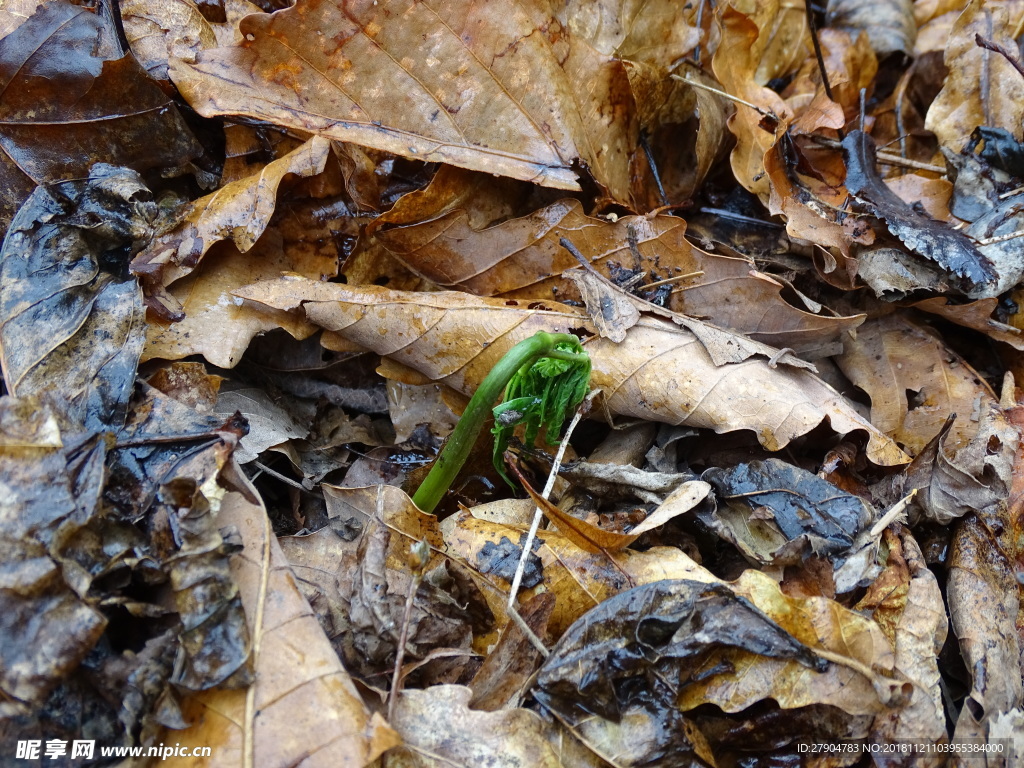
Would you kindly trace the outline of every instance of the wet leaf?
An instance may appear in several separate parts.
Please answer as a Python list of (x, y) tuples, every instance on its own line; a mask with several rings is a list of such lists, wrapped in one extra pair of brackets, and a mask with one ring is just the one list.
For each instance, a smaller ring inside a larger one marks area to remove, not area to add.
[(1002, 45), (1015, 46), (1010, 34), (1009, 7), (1006, 3), (989, 0), (972, 0), (958, 17), (946, 43), (944, 61), (950, 73), (928, 111), (925, 127), (935, 133), (941, 145), (958, 153), (978, 126), (1007, 129), (1017, 139), (1021, 139), (1022, 123), (1021, 105), (1024, 101), (1024, 78), (1000, 55), (977, 45), (975, 39), (976, 34)]
[[(648, 318), (633, 327), (626, 344), (618, 345), (596, 338), (586, 347), (593, 361), (592, 385), (604, 391), (604, 403), (613, 414), (708, 428), (720, 432), (753, 427), (763, 445), (775, 451), (829, 417), (832, 428), (841, 433), (864, 429), (869, 435), (868, 456), (877, 463), (889, 465), (904, 461), (901, 451), (871, 428), (836, 392), (806, 371), (771, 368), (768, 361), (753, 358), (743, 363), (715, 367), (691, 332)], [(441, 383), (467, 393), (472, 391), (497, 359), (515, 343), (540, 329), (563, 332), (588, 326), (586, 320), (570, 308), (471, 298), (459, 293), (412, 294), (367, 288), (357, 289), (288, 279), (247, 288), (235, 294), (284, 311), (302, 307), (307, 319), (385, 355), (395, 353), (397, 361)], [(396, 325), (409, 330), (393, 335), (381, 329)]]
[(857, 536), (875, 517), (874, 510), (860, 498), (844, 493), (827, 481), (777, 459), (769, 459), (763, 462), (752, 462), (725, 469), (714, 468), (705, 472), (701, 477), (713, 485), (719, 505), (717, 510), (700, 509), (698, 516), (713, 531), (738, 547), (743, 555), (757, 564), (795, 564), (812, 555), (837, 557), (848, 551)]
[(993, 262), (983, 253), (965, 235), (919, 213), (905, 204), (882, 182), (875, 167), (876, 157), (874, 143), (870, 136), (860, 131), (851, 131), (843, 141), (844, 155), (847, 165), (846, 188), (865, 211), (884, 222), (891, 233), (915, 253), (933, 262), (955, 278), (961, 278), (963, 292), (973, 298), (983, 298), (991, 295), (1000, 277)]
[(115, 30), (98, 14), (61, 0), (41, 4), (34, 14), (0, 41), (0, 80), (4, 85), (0, 106), (0, 184), (5, 192), (0, 208), (0, 228), (5, 228), (19, 205), (37, 185), (87, 176), (94, 162), (126, 166), (138, 170), (181, 166), (201, 151), (174, 105), (131, 55), (119, 51)]
[[(171, 75), (188, 102), (204, 115), (239, 114), (425, 161), (436, 161), (565, 189), (579, 188), (572, 162), (579, 158), (614, 199), (629, 202), (629, 159), (636, 148), (639, 125), (620, 51), (633, 49), (632, 33), (663, 35), (662, 65), (685, 54), (697, 40), (686, 17), (693, 12), (668, 2), (600, 9), (618, 16), (619, 25), (602, 26), (585, 4), (554, 13), (542, 3), (481, 5), (465, 1), (437, 6), (398, 2), (375, 5), (368, 1), (346, 6), (332, 0), (306, 0), (278, 14), (248, 16), (239, 25), (244, 38), (236, 45), (201, 53), (194, 65), (173, 61)], [(298, 70), (292, 70), (294, 49), (306, 53)], [(590, 87), (584, 90), (572, 85), (585, 71)], [(329, 39), (319, 30), (337, 30)]]
[(0, 588), (3, 614), (7, 617), (0, 632), (0, 684), (5, 698), (4, 715), (24, 714), (43, 704), (47, 694), (76, 668), (100, 638), (108, 622), (101, 612), (74, 593), (55, 557), (56, 539), (84, 526), (97, 512), (99, 487), (88, 481), (90, 465), (101, 471), (106, 448), (102, 442), (73, 435), (60, 436), (54, 411), (34, 398), (0, 398), (0, 428), (4, 437), (0, 454), (0, 467), (7, 489), (0, 511), (0, 535), (6, 574)]
[(155, 80), (169, 83), (168, 62), (171, 57), (193, 62), (197, 54), (202, 50), (216, 46), (217, 40), (213, 28), (203, 16), (195, 3), (190, 0), (172, 0), (168, 2), (149, 0), (125, 0), (119, 5), (126, 38), (133, 53), (140, 63)]
[[(270, 527), (263, 506), (247, 500), (242, 494), (232, 493), (224, 498), (218, 523), (237, 526), (247, 555), (232, 558), (232, 573), (238, 584), (252, 639), (255, 679), (249, 691), (220, 689), (192, 695), (184, 703), (185, 716), (193, 723), (188, 729), (165, 734), (164, 738), (190, 747), (217, 744), (217, 765), (244, 765), (246, 753), (261, 765), (282, 767), (302, 761), (311, 766), (364, 766), (399, 740), (379, 715), (369, 713), (300, 592)], [(188, 765), (191, 758), (172, 758), (170, 764)]]
[(97, 163), (86, 182), (65, 185), (61, 197), (53, 197), (45, 187), (34, 192), (12, 221), (0, 258), (0, 359), (7, 388), (14, 394), (53, 397), (64, 417), (93, 430), (116, 428), (123, 423), (141, 352), (144, 319), (140, 288), (134, 281), (120, 278), (119, 254), (136, 247), (150, 232), (154, 210), (150, 192), (136, 172)]
[(245, 688), (252, 682), (248, 628), (237, 587), (229, 571), (229, 556), (243, 548), (239, 542), (226, 540), (217, 529), (213, 505), (190, 479), (180, 478), (162, 486), (158, 494), (160, 505), (154, 515), (163, 516), (177, 546), (175, 552), (163, 553), (169, 564), (169, 576), (182, 626), (179, 648), (172, 683), (186, 690), (204, 690), (220, 686), (224, 688)]

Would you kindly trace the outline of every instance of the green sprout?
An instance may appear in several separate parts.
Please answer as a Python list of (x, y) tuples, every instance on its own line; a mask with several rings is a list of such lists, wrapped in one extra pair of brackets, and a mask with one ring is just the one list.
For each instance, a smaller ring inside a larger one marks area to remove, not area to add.
[[(534, 445), (543, 427), (548, 444), (556, 444), (564, 421), (588, 393), (591, 368), (590, 359), (577, 338), (571, 334), (540, 332), (517, 344), (498, 361), (478, 388), (430, 471), (413, 497), (413, 502), (423, 511), (431, 513), (443, 497), (467, 459), (489, 413), (494, 417), (494, 465), (503, 478), (512, 485), (504, 467), (503, 454), (517, 426), (525, 424), (525, 444)], [(503, 392), (502, 403), (492, 409), (492, 405)]]

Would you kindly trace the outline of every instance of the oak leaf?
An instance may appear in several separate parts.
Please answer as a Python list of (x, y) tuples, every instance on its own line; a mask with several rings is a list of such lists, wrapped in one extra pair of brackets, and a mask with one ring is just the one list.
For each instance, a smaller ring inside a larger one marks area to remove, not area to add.
[[(755, 356), (739, 363), (716, 366), (694, 333), (664, 321), (644, 317), (630, 330), (626, 342), (620, 345), (605, 339), (593, 339), (586, 345), (593, 362), (592, 387), (603, 389), (602, 408), (615, 415), (714, 429), (718, 433), (752, 428), (763, 446), (776, 451), (828, 418), (833, 430), (842, 434), (861, 429), (868, 434), (868, 459), (883, 466), (905, 462), (904, 453), (882, 435), (833, 389), (806, 370), (771, 367), (770, 361)], [(480, 299), (459, 293), (407, 293), (372, 287), (353, 287), (289, 278), (236, 290), (236, 295), (278, 310), (302, 310), (307, 320), (417, 371), (422, 376), (465, 393), (473, 392), (503, 353), (538, 330), (594, 333), (584, 313), (563, 305), (495, 299)]]

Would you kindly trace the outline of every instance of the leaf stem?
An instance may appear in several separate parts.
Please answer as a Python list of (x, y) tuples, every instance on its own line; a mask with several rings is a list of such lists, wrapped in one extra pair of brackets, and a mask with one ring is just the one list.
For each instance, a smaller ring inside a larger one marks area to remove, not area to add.
[(587, 356), (555, 349), (556, 345), (562, 343), (578, 343), (576, 337), (570, 334), (539, 332), (510, 349), (491, 370), (478, 388), (430, 471), (412, 498), (415, 505), (425, 512), (432, 512), (452, 484), (468, 457), (486, 420), (490, 416), (493, 404), (502, 394), (510, 380), (522, 367), (531, 365), (543, 356), (574, 362), (587, 361)]

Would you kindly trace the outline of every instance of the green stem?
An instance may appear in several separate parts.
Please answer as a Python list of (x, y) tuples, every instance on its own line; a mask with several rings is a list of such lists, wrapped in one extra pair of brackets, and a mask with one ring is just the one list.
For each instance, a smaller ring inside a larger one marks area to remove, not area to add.
[(568, 334), (539, 332), (533, 336), (517, 344), (506, 353), (491, 370), (476, 391), (427, 476), (411, 500), (424, 512), (432, 512), (454, 481), (469, 455), (487, 418), (491, 415), (493, 404), (501, 396), (512, 377), (525, 365), (531, 365), (542, 356), (568, 360), (578, 360), (586, 357), (554, 349), (558, 343), (576, 343), (576, 337)]

